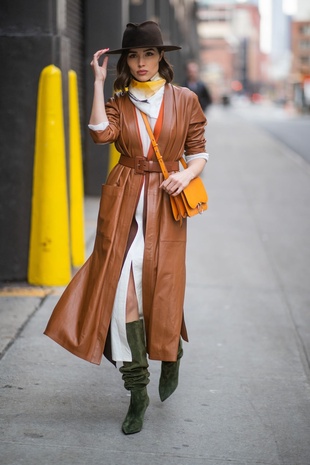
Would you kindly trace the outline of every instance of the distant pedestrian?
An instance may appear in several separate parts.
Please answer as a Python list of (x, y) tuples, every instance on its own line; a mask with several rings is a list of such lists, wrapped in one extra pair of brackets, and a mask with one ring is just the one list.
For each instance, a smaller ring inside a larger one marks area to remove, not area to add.
[(186, 87), (193, 91), (198, 96), (199, 102), (203, 111), (206, 112), (208, 108), (212, 103), (212, 97), (210, 92), (207, 86), (200, 78), (199, 71), (199, 67), (197, 63), (193, 61), (187, 63), (186, 68), (186, 79), (183, 84)]
[[(195, 94), (185, 88), (172, 85), (173, 71), (165, 56), (165, 51), (178, 50), (180, 46), (164, 45), (159, 27), (154, 21), (139, 24), (128, 23), (123, 36), (122, 48), (115, 50), (103, 49), (96, 52), (91, 63), (94, 75), (94, 95), (89, 127), (94, 143), (114, 143), (121, 154), (118, 164), (114, 167), (102, 189), (94, 251), (86, 263), (77, 273), (61, 297), (49, 321), (45, 333), (72, 353), (90, 362), (100, 364), (103, 353), (112, 363), (121, 362), (120, 370), (126, 389), (131, 391), (130, 407), (121, 429), (126, 435), (141, 431), (149, 399), (146, 386), (149, 382), (148, 358), (161, 361), (161, 373), (159, 383), (159, 394), (162, 401), (168, 398), (178, 386), (179, 366), (183, 351), (181, 339), (188, 340), (183, 314), (185, 282), (186, 220), (181, 225), (173, 219), (169, 195), (178, 195), (203, 169), (208, 158), (205, 148), (205, 130), (206, 120)], [(120, 54), (114, 86), (118, 92), (105, 104), (104, 97), (104, 85), (107, 75), (108, 54)], [(164, 179), (141, 113), (146, 114), (170, 176)], [(188, 165), (186, 169), (179, 171), (179, 161), (185, 152)]]

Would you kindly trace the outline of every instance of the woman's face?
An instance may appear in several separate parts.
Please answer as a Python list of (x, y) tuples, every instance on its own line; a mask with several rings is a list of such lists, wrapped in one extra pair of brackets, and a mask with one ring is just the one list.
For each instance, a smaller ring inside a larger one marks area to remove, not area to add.
[(143, 82), (150, 80), (158, 71), (159, 67), (159, 63), (162, 57), (163, 52), (159, 53), (158, 48), (138, 48), (136, 49), (131, 49), (128, 54), (127, 59), (127, 63), (130, 69), (132, 76), (137, 80)]

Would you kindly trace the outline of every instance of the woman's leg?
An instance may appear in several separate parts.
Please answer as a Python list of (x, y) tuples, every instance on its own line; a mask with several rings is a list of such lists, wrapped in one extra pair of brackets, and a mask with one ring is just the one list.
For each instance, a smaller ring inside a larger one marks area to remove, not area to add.
[(139, 319), (139, 315), (138, 302), (136, 294), (134, 278), (133, 274), (132, 265), (131, 267), (129, 279), (126, 301), (126, 323), (131, 323), (129, 322), (135, 321)]

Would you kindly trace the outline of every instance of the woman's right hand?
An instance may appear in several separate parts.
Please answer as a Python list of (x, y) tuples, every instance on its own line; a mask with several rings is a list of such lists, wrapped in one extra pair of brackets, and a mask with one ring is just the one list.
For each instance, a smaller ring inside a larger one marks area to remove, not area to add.
[(93, 59), (90, 64), (93, 69), (94, 77), (95, 77), (95, 81), (101, 81), (104, 83), (105, 80), (107, 75), (107, 71), (108, 57), (106, 56), (103, 61), (102, 65), (99, 65), (99, 58), (109, 50), (109, 48), (108, 48), (97, 51), (93, 56)]

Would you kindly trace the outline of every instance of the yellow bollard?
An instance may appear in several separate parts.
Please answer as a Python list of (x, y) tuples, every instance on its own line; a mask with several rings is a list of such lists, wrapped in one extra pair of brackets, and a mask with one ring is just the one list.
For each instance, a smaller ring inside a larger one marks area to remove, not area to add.
[(28, 282), (36, 285), (59, 286), (65, 285), (71, 280), (71, 271), (69, 241), (69, 227), (65, 148), (61, 71), (52, 64), (43, 69), (40, 77), (38, 94), (34, 167), (29, 259), (28, 266)]
[(85, 260), (85, 248), (84, 225), (84, 198), (83, 175), (83, 167), (81, 143), (80, 123), (79, 116), (78, 89), (77, 76), (75, 71), (69, 70), (69, 129), (70, 151), (70, 225), (71, 251), (72, 263), (74, 267), (81, 266)]
[(115, 146), (114, 142), (113, 144), (110, 144), (109, 151), (109, 160), (108, 173), (110, 173), (110, 172), (117, 163), (119, 159), (120, 155), (120, 154), (115, 147)]

